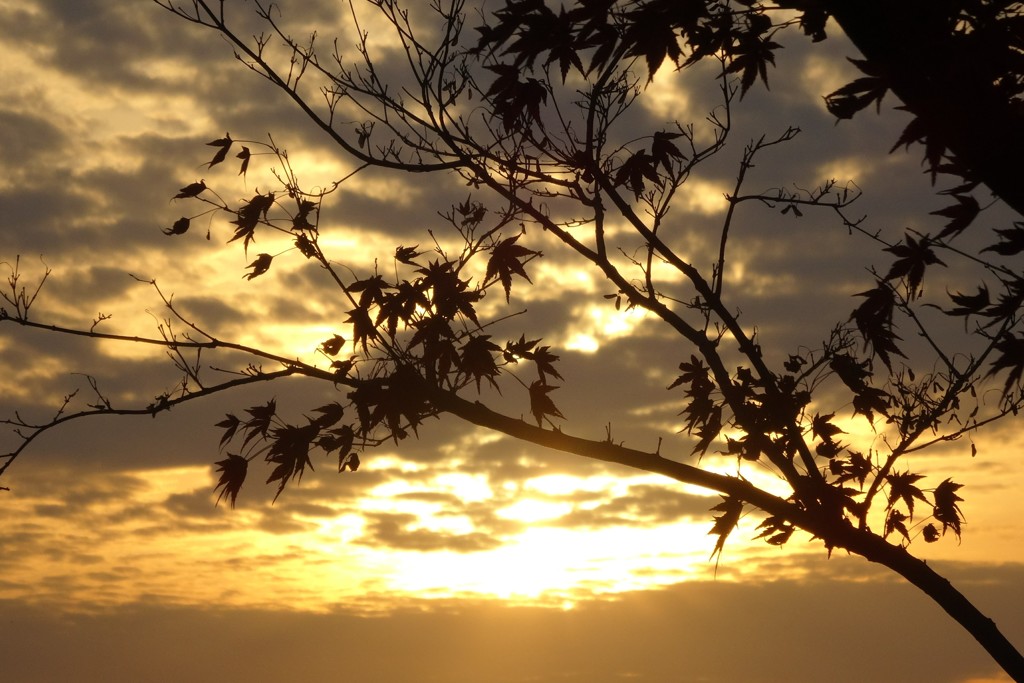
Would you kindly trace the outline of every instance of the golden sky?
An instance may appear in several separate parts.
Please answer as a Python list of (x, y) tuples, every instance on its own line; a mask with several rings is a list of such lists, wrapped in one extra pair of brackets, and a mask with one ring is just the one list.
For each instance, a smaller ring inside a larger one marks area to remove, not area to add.
[[(358, 473), (337, 476), (326, 459), (272, 504), (274, 490), (252, 476), (234, 508), (214, 505), (220, 419), (272, 398), (294, 417), (333, 399), (332, 391), (307, 380), (216, 396), (158, 417), (87, 419), (43, 436), (5, 475), (0, 507), (0, 666), (17, 681), (204, 680), (499, 681), (1001, 681), (985, 654), (926, 598), (857, 558), (832, 557), (803, 534), (781, 549), (753, 540), (760, 517), (749, 515), (714, 563), (710, 519), (717, 495), (647, 475), (549, 453), (447, 418), (423, 426), (420, 439), (368, 451)], [(27, 279), (53, 270), (34, 312), (36, 320), (86, 327), (102, 311), (105, 331), (152, 336), (163, 314), (154, 291), (130, 277), (155, 278), (176, 303), (222, 337), (310, 360), (347, 310), (299, 259), (281, 260), (263, 278), (243, 280), (252, 255), (226, 243), (232, 227), (218, 217), (174, 239), (161, 232), (188, 209), (169, 201), (178, 188), (202, 177), (238, 199), (269, 186), (266, 166), (239, 178), (233, 168), (206, 169), (209, 141), (222, 135), (263, 140), (271, 132), (309, 186), (327, 186), (352, 167), (285, 99), (235, 61), (224, 42), (143, 0), (0, 0), (0, 262), (20, 262)], [(841, 37), (814, 47), (795, 34), (782, 52), (769, 94), (755, 89), (737, 108), (733, 147), (680, 192), (673, 217), (687, 228), (693, 254), (712, 247), (744, 142), (797, 124), (804, 133), (756, 169), (753, 185), (812, 185), (824, 178), (854, 179), (865, 195), (859, 207), (879, 230), (934, 229), (939, 202), (914, 152), (886, 155), (906, 121), (888, 100), (881, 116), (865, 114), (836, 127), (820, 99), (853, 75)], [(688, 354), (639, 313), (612, 310), (607, 286), (527, 228), (544, 257), (529, 265), (534, 285), (517, 291), (525, 315), (503, 328), (553, 345), (565, 382), (555, 395), (569, 432), (597, 437), (609, 422), (629, 444), (688, 457), (693, 441), (680, 431), (682, 400), (664, 390)], [(850, 296), (871, 286), (865, 267), (877, 251), (827, 222), (751, 210), (739, 219), (730, 281), (765, 345), (788, 350), (817, 344), (854, 307)], [(966, 484), (964, 539), (914, 546), (1024, 647), (1024, 522), (1020, 520), (1024, 435), (1008, 423), (976, 437), (976, 457), (965, 440), (914, 457), (913, 466)], [(0, 327), (0, 410), (43, 420), (89, 372), (113, 396), (144, 401), (171, 386), (176, 376), (164, 353), (4, 327)], [(322, 244), (364, 269), (443, 226), (436, 213), (465, 198), (465, 184), (453, 177), (366, 173), (348, 180), (321, 211)], [(697, 71), (661, 74), (631, 113), (638, 126), (656, 127), (668, 119), (703, 121), (714, 87)], [(342, 2), (283, 2), (284, 17), (297, 30), (352, 36)], [(868, 447), (883, 437), (845, 412), (838, 423)], [(390, 70), (391, 45), (368, 9), (363, 20)], [(711, 454), (701, 464), (735, 474), (736, 462)]]

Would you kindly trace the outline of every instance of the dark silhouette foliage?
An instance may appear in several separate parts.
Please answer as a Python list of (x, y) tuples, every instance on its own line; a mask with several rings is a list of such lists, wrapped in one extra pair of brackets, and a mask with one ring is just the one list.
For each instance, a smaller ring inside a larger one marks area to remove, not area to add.
[[(1000, 226), (978, 250), (960, 241), (995, 198), (1024, 215), (1020, 162), (1024, 155), (1024, 20), (1019, 4), (994, 0), (839, 1), (579, 0), (559, 9), (539, 0), (508, 0), (470, 31), (461, 0), (431, 5), (444, 30), (433, 44), (422, 43), (408, 12), (394, 0), (369, 2), (392, 27), (418, 89), (401, 98), (380, 81), (365, 34), (350, 59), (290, 36), (271, 6), (253, 3), (267, 33), (250, 39), (235, 28), (233, 9), (203, 0), (181, 3), (156, 1), (172, 13), (227, 38), (241, 62), (282, 91), (360, 168), (459, 175), (470, 190), (466, 200), (441, 212), (450, 241), (396, 246), (388, 267), (337, 261), (321, 247), (320, 207), (343, 181), (319, 190), (303, 187), (274, 141), (215, 138), (209, 169), (235, 155), (243, 178), (258, 155), (276, 162), (280, 186), (238, 203), (226, 202), (200, 179), (172, 195), (186, 213), (163, 231), (174, 239), (188, 239), (191, 222), (204, 215), (221, 218), (244, 253), (266, 234), (286, 235), (295, 249), (256, 255), (242, 276), (254, 286), (274, 275), (274, 259), (303, 259), (317, 266), (348, 311), (311, 363), (220, 339), (183, 314), (156, 288), (173, 319), (189, 331), (144, 340), (84, 330), (91, 337), (165, 346), (183, 374), (180, 386), (144, 407), (119, 407), (102, 397), (80, 409), (67, 399), (50, 421), (9, 420), (24, 442), (0, 464), (1, 475), (39, 434), (70, 419), (98, 414), (151, 414), (233, 387), (303, 375), (343, 389), (344, 399), (314, 408), (299, 421), (280, 414), (274, 400), (223, 419), (217, 500), (234, 506), (256, 459), (265, 460), (276, 498), (314, 467), (314, 455), (338, 456), (338, 472), (355, 472), (369, 449), (415, 437), (427, 422), (447, 414), (528, 442), (665, 476), (716, 491), (723, 499), (710, 512), (716, 559), (745, 512), (761, 515), (759, 539), (783, 546), (805, 532), (832, 553), (838, 549), (885, 565), (925, 592), (973, 635), (1013, 678), (1024, 681), (1024, 659), (986, 617), (907, 547), (959, 538), (964, 531), (962, 484), (936, 473), (911, 471), (907, 454), (970, 436), (995, 421), (1014, 418), (1024, 404), (1024, 278), (1009, 258), (1024, 251), (1024, 222)], [(827, 20), (833, 17), (862, 54), (851, 61), (863, 75), (823, 98), (837, 120), (866, 115), (891, 96), (914, 117), (891, 147), (923, 150), (925, 172), (954, 186), (941, 190), (934, 234), (909, 231), (894, 242), (849, 213), (857, 188), (826, 178), (812, 190), (747, 191), (744, 184), (755, 159), (796, 136), (795, 128), (747, 144), (712, 255), (701, 261), (682, 251), (668, 213), (678, 188), (730, 142), (730, 111), (751, 88), (768, 87), (784, 32), (815, 43), (827, 41)], [(556, 404), (559, 356), (542, 339), (502, 338), (493, 324), (508, 317), (517, 291), (532, 284), (531, 267), (543, 254), (537, 232), (580, 258), (604, 278), (608, 306), (642, 309), (680, 339), (679, 377), (667, 387), (682, 400), (681, 432), (693, 442), (676, 453), (638, 450), (606, 438), (571, 436), (572, 420)], [(879, 246), (866, 289), (852, 293), (850, 313), (840, 312), (830, 336), (814, 348), (762, 349), (754, 323), (737, 314), (729, 277), (731, 227), (746, 202), (798, 218), (812, 212)], [(639, 132), (618, 126), (623, 115), (666, 70), (684, 70), (701, 62), (715, 65), (720, 99), (703, 136), (684, 122)], [(788, 492), (777, 496), (738, 475), (722, 475), (700, 467), (708, 453), (721, 453), (774, 474)], [(33, 302), (13, 267), (1, 321), (60, 333), (83, 334), (30, 319)], [(245, 352), (253, 361), (226, 380), (199, 359), (200, 352)], [(851, 414), (888, 438), (865, 449), (835, 423), (840, 413)], [(952, 263), (973, 267), (977, 282), (950, 292), (942, 272)], [(951, 341), (938, 332), (945, 322), (963, 320), (963, 334)], [(506, 414), (489, 407), (497, 393), (520, 407)], [(978, 391), (994, 379), (999, 400), (979, 401)], [(306, 97), (313, 84), (323, 101)], [(342, 123), (355, 110), (363, 120)]]

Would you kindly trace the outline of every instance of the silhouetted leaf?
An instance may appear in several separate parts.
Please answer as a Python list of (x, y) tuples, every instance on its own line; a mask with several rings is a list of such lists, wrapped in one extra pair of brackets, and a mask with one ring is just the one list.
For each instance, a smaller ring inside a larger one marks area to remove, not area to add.
[(989, 292), (986, 286), (982, 285), (979, 289), (977, 294), (973, 295), (967, 295), (959, 293), (953, 294), (949, 294), (951, 300), (957, 307), (944, 312), (949, 315), (958, 316), (967, 316), (980, 314), (984, 309), (990, 305), (990, 297)]
[(312, 421), (318, 428), (324, 429), (337, 423), (344, 415), (344, 409), (342, 405), (336, 402), (333, 402), (317, 408), (312, 411), (321, 415)]
[(912, 300), (918, 295), (926, 267), (934, 264), (945, 265), (934, 253), (930, 246), (931, 242), (928, 236), (917, 240), (914, 236), (907, 234), (903, 243), (884, 249), (899, 257), (892, 265), (888, 273), (885, 277), (886, 281), (898, 278), (904, 278), (907, 284), (908, 298)]
[(550, 386), (538, 380), (532, 383), (529, 388), (530, 406), (531, 413), (533, 414), (539, 427), (541, 425), (544, 418), (549, 415), (553, 417), (564, 418), (564, 417), (547, 394), (559, 387)]
[(174, 199), (190, 198), (195, 197), (202, 193), (206, 188), (205, 182), (203, 179), (180, 188), (179, 192), (174, 197)]
[(279, 487), (273, 499), (276, 500), (289, 482), (293, 479), (300, 480), (307, 466), (314, 469), (309, 458), (309, 452), (312, 440), (318, 435), (319, 429), (314, 422), (303, 426), (286, 425), (274, 429), (271, 434), (271, 445), (266, 457), (267, 462), (277, 464), (265, 483), (279, 481)]
[(214, 490), (221, 489), (216, 502), (218, 505), (223, 497), (227, 496), (231, 507), (235, 507), (237, 496), (246, 477), (248, 463), (246, 459), (236, 454), (229, 454), (227, 458), (216, 463), (218, 470), (222, 474)]
[(723, 513), (713, 517), (713, 525), (708, 535), (718, 535), (719, 537), (712, 552), (711, 557), (720, 556), (727, 538), (737, 525), (743, 509), (743, 502), (737, 498), (722, 496), (723, 501), (710, 510)]
[(222, 162), (226, 157), (226, 155), (233, 142), (229, 134), (225, 134), (224, 138), (219, 139), (206, 143), (209, 146), (213, 146), (218, 147), (218, 150), (213, 158), (208, 164), (208, 168), (209, 168)]
[(345, 340), (342, 336), (335, 334), (329, 339), (321, 343), (321, 348), (327, 355), (332, 356), (337, 355), (344, 344)]
[(892, 508), (898, 501), (902, 500), (908, 508), (910, 518), (913, 518), (914, 510), (914, 499), (926, 501), (924, 494), (915, 484), (923, 478), (923, 476), (905, 472), (901, 473), (893, 472), (886, 476), (886, 482), (889, 486), (888, 504), (886, 508)]
[(473, 378), (479, 392), (481, 379), (486, 379), (493, 387), (498, 388), (494, 378), (500, 373), (493, 354), (499, 352), (501, 348), (490, 341), (490, 335), (474, 335), (466, 342), (461, 349), (458, 363), (460, 372), (464, 375)]
[(895, 295), (891, 289), (882, 282), (875, 288), (856, 295), (865, 297), (865, 301), (853, 312), (850, 319), (854, 320), (859, 331), (863, 337), (866, 345), (870, 346), (874, 354), (878, 356), (888, 368), (891, 368), (890, 354), (904, 356), (895, 343), (900, 337), (894, 332), (892, 320), (895, 304)]
[(885, 391), (868, 386), (864, 386), (855, 395), (853, 401), (854, 414), (863, 414), (873, 423), (875, 411), (888, 416), (889, 408), (889, 396)]
[(671, 141), (683, 136), (679, 133), (670, 133), (659, 131), (654, 134), (651, 147), (651, 158), (653, 159), (655, 167), (662, 165), (667, 173), (671, 173), (673, 160), (685, 160), (685, 157)]
[(234, 436), (238, 428), (241, 424), (239, 418), (232, 414), (227, 414), (225, 419), (214, 426), (224, 429), (225, 431), (220, 441), (220, 448), (223, 448)]
[(244, 444), (248, 444), (251, 439), (258, 437), (266, 437), (268, 431), (276, 414), (276, 401), (272, 399), (262, 406), (253, 406), (246, 410), (252, 418), (244, 423), (247, 433)]
[(886, 79), (865, 60), (847, 59), (867, 75), (857, 79), (833, 92), (825, 97), (826, 106), (829, 112), (839, 119), (848, 119), (874, 102), (876, 106), (876, 111), (880, 111), (881, 102), (888, 89), (888, 84)]
[(815, 414), (812, 422), (812, 432), (814, 436), (821, 439), (826, 442), (831, 442), (834, 435), (846, 433), (842, 429), (831, 423), (834, 413), (824, 415)]
[(1013, 385), (1019, 383), (1024, 373), (1024, 335), (1019, 337), (1007, 330), (993, 345), (994, 350), (998, 355), (992, 363), (986, 376), (992, 376), (1003, 370), (1009, 370), (1003, 390), (1003, 395), (1008, 396)]
[(344, 425), (339, 428), (330, 430), (328, 433), (321, 435), (317, 441), (317, 446), (321, 448), (328, 454), (334, 451), (338, 451), (339, 465), (339, 472), (343, 471), (345, 458), (347, 458), (353, 448), (355, 437), (354, 431), (350, 425)]
[(247, 146), (243, 146), (240, 152), (236, 156), (236, 158), (241, 159), (239, 174), (245, 176), (247, 172), (251, 156), (251, 151)]
[(266, 273), (270, 268), (273, 256), (265, 253), (260, 253), (254, 261), (247, 266), (247, 268), (252, 268), (254, 271), (243, 276), (250, 281), (256, 277)]
[(190, 219), (186, 217), (181, 217), (173, 224), (171, 228), (165, 229), (163, 231), (165, 235), (180, 235), (186, 233), (190, 226)]
[(358, 453), (350, 453), (342, 457), (339, 457), (339, 473), (344, 472), (346, 469), (352, 472), (356, 472), (360, 465), (360, 458)]
[(656, 170), (654, 158), (645, 152), (641, 151), (630, 156), (619, 168), (614, 177), (613, 183), (617, 186), (624, 185), (638, 197), (645, 190), (645, 178), (659, 187), (663, 184)]
[(242, 205), (236, 213), (236, 220), (231, 222), (237, 226), (233, 237), (227, 242), (231, 242), (244, 237), (243, 246), (246, 253), (249, 243), (254, 240), (255, 230), (261, 218), (266, 219), (269, 209), (273, 206), (276, 195), (272, 192), (265, 195), (257, 194), (248, 202)]
[(883, 535), (887, 537), (894, 531), (899, 532), (905, 539), (910, 540), (909, 532), (905, 523), (909, 518), (898, 509), (891, 509), (886, 518)]
[(980, 211), (980, 207), (976, 199), (970, 195), (954, 195), (957, 203), (931, 213), (930, 215), (937, 215), (951, 219), (939, 234), (939, 239), (951, 235), (957, 235), (972, 223)]
[(554, 367), (554, 363), (558, 361), (560, 357), (550, 352), (550, 346), (539, 346), (535, 351), (530, 352), (526, 352), (525, 357), (534, 362), (537, 368), (541, 382), (547, 383), (547, 375), (560, 379), (564, 379)]
[(794, 526), (778, 516), (772, 515), (765, 519), (758, 527), (764, 531), (754, 538), (763, 538), (770, 544), (780, 546), (785, 544), (790, 538), (795, 529)]
[(1012, 228), (1006, 229), (997, 229), (996, 232), (1001, 236), (1001, 241), (995, 244), (980, 250), (983, 252), (989, 251), (1006, 256), (1014, 255), (1024, 251), (1024, 223), (1018, 222)]
[(964, 500), (955, 493), (964, 485), (954, 483), (951, 479), (946, 479), (936, 488), (933, 494), (934, 500), (933, 517), (943, 525), (942, 534), (950, 527), (959, 540), (961, 533), (961, 525), (964, 517), (957, 504)]
[(532, 283), (520, 259), (533, 255), (540, 256), (540, 252), (531, 250), (515, 243), (521, 235), (517, 235), (500, 242), (493, 247), (488, 262), (485, 277), (485, 282), (495, 278), (500, 281), (506, 295), (506, 301), (510, 301), (510, 294), (512, 275), (518, 275)]
[(417, 251), (417, 246), (409, 247), (400, 246), (396, 248), (395, 257), (399, 262), (411, 265), (416, 265), (414, 259), (418, 257), (421, 253)]
[(362, 307), (358, 307), (349, 311), (346, 322), (352, 324), (353, 328), (353, 343), (362, 345), (364, 353), (368, 351), (368, 345), (369, 341), (376, 339), (377, 335), (376, 329), (370, 316), (366, 309)]

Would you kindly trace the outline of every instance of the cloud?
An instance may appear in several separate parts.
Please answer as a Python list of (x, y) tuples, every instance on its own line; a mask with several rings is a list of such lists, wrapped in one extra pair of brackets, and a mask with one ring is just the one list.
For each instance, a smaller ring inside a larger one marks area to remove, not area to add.
[[(272, 398), (294, 420), (345, 392), (323, 383), (297, 381), (222, 395), (153, 419), (97, 419), (46, 436), (5, 477), (0, 594), (19, 598), (6, 604), (11, 677), (38, 680), (133, 678), (177, 680), (280, 678), (379, 680), (695, 680), (963, 680), (992, 673), (986, 658), (909, 590), (843, 562), (813, 563), (798, 549), (729, 544), (717, 583), (699, 582), (598, 600), (612, 590), (707, 575), (709, 498), (635, 479), (622, 469), (498, 437), (452, 419), (430, 420), (413, 439), (363, 453), (361, 471), (338, 476), (327, 458), (272, 506), (267, 470), (257, 457), (236, 510), (213, 506), (219, 419)], [(315, 357), (316, 345), (341, 329), (350, 302), (295, 251), (279, 254), (269, 274), (249, 283), (241, 278), (253, 256), (229, 244), (231, 215), (209, 214), (199, 201), (170, 201), (178, 187), (204, 176), (231, 203), (272, 187), (267, 157), (240, 179), (235, 161), (209, 170), (210, 140), (223, 134), (262, 140), (268, 131), (289, 151), (304, 184), (321, 188), (353, 168), (287, 99), (240, 66), (214, 34), (186, 25), (153, 5), (47, 1), (4, 8), (0, 124), (0, 255), (40, 273), (39, 253), (55, 269), (36, 309), (41, 319), (88, 326), (99, 311), (116, 313), (103, 329), (150, 335), (167, 313), (153, 290), (127, 276), (156, 277), (183, 312), (220, 336), (266, 344), (288, 356)], [(940, 207), (913, 154), (885, 155), (905, 121), (890, 111), (835, 125), (819, 98), (849, 74), (836, 66), (849, 48), (837, 40), (814, 46), (798, 37), (783, 53), (769, 93), (756, 88), (735, 109), (735, 145), (700, 170), (667, 217), (660, 234), (701, 269), (716, 262), (724, 217), (722, 192), (732, 192), (743, 143), (798, 123), (805, 131), (791, 144), (768, 152), (748, 176), (745, 192), (853, 179), (866, 193), (854, 208), (891, 239), (908, 227), (935, 230), (927, 212)], [(545, 254), (527, 267), (536, 286), (517, 280), (509, 309), (484, 301), (497, 312), (528, 311), (487, 330), (497, 338), (543, 338), (559, 356), (560, 388), (553, 395), (570, 433), (614, 440), (685, 461), (695, 440), (680, 432), (683, 392), (665, 390), (691, 351), (651, 320), (614, 332), (614, 287), (581, 273), (581, 262), (530, 225), (522, 243)], [(796, 217), (753, 200), (740, 205), (731, 229), (725, 285), (743, 322), (757, 329), (769, 363), (817, 345), (871, 283), (865, 264), (888, 264), (873, 242), (853, 237), (827, 213)], [(320, 229), (341, 269), (390, 271), (394, 247), (451, 240), (439, 212), (478, 194), (455, 174), (409, 176), (374, 171), (357, 173), (323, 204)], [(147, 403), (178, 379), (161, 350), (147, 355), (21, 330), (1, 338), (0, 411), (46, 417), (76, 385), (79, 403), (95, 399), (78, 371), (88, 371), (110, 396)], [(972, 461), (959, 443), (936, 452), (934, 465), (975, 476), (966, 490), (999, 500), (996, 513), (970, 513), (964, 547), (926, 550), (941, 557), (1020, 553), (1010, 465), (991, 459), (1012, 443), (1002, 432)], [(396, 588), (399, 556), (413, 577), (449, 553), (460, 563), (423, 590), (447, 596), (489, 579), (479, 594), (496, 595), (502, 569), (556, 586), (535, 600), (578, 604), (567, 612), (498, 606), (488, 601), (421, 602)], [(623, 135), (662, 128), (677, 113), (700, 120), (716, 104), (705, 73), (689, 69), (621, 120)], [(1016, 635), (1021, 633), (1020, 567), (950, 567), (951, 573)], [(332, 2), (284, 9), (297, 29), (332, 29), (351, 20)], [(500, 394), (466, 392), (515, 416), (530, 413), (524, 388), (506, 377)], [(120, 606), (117, 611), (65, 619), (30, 604)], [(392, 615), (371, 620), (342, 611), (316, 616), (284, 611), (295, 606), (324, 611), (337, 602)], [(534, 522), (501, 514), (519, 501), (547, 505)], [(381, 44), (381, 74), (396, 80), (401, 56)], [(185, 214), (194, 218), (189, 234), (171, 238), (160, 231)], [(529, 486), (547, 476), (574, 482), (561, 492)], [(267, 230), (249, 251), (284, 252)], [(667, 273), (665, 291), (687, 302), (693, 294)], [(226, 369), (246, 364), (237, 354), (203, 359)], [(838, 391), (821, 399), (847, 415), (849, 397)], [(585, 352), (565, 348), (576, 333), (594, 342)], [(636, 241), (612, 230), (627, 255), (638, 255)], [(64, 657), (28, 656), (40, 642)], [(529, 383), (536, 369), (524, 362), (518, 375)], [(443, 477), (474, 477), (472, 489)], [(288, 633), (289, 648), (266, 647)], [(544, 208), (566, 212), (552, 197)]]
[[(930, 618), (928, 607), (908, 586), (888, 580), (852, 561), (833, 560), (857, 569), (848, 580), (717, 582), (696, 582), (581, 604), (570, 610), (502, 606), (486, 602), (415, 601), (385, 616), (361, 616), (342, 607), (329, 613), (170, 607), (146, 602), (117, 612), (62, 615), (7, 600), (0, 630), (9, 648), (4, 670), (16, 680), (55, 681), (72, 677), (83, 683), (118, 678), (155, 681), (208, 680), (212, 674), (225, 683), (271, 678), (314, 680), (348, 679), (380, 681), (434, 680), (455, 683), (483, 680), (503, 683), (572, 681), (606, 683), (623, 680), (733, 681), (811, 683), (816, 681), (899, 683), (910, 680), (963, 683), (972, 678), (1001, 679), (981, 649), (948, 620)], [(1001, 603), (999, 623), (1010, 635), (1024, 635), (1021, 565), (956, 569), (968, 576), (980, 569), (999, 578), (972, 591), (979, 601)], [(61, 656), (43, 657), (42, 647)]]
[(501, 540), (479, 532), (460, 534), (433, 531), (422, 528), (415, 528), (416, 516), (409, 514), (379, 513), (370, 513), (366, 515), (368, 524), (365, 535), (356, 542), (398, 550), (411, 550), (423, 552), (429, 552), (445, 550), (460, 553), (466, 553), (492, 549), (501, 545)]

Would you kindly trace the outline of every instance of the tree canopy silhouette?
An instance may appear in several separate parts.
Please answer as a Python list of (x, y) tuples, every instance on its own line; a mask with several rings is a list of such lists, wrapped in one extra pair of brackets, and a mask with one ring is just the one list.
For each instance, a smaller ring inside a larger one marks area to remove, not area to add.
[[(1024, 251), (1024, 221), (980, 229), (975, 219), (997, 201), (1024, 215), (1024, 186), (1018, 164), (1024, 156), (1024, 18), (1019, 3), (991, 0), (906, 1), (785, 0), (774, 3), (691, 0), (579, 0), (556, 10), (541, 0), (512, 0), (479, 19), (458, 0), (431, 3), (432, 23), (395, 0), (367, 2), (389, 26), (407, 69), (400, 83), (386, 80), (352, 3), (352, 20), (359, 33), (353, 55), (289, 33), (276, 6), (253, 2), (263, 33), (247, 36), (240, 10), (222, 2), (154, 0), (175, 15), (226, 38), (241, 63), (279, 89), (355, 164), (354, 172), (321, 189), (301, 185), (286, 152), (273, 140), (215, 138), (207, 169), (232, 162), (243, 179), (257, 164), (274, 163), (278, 185), (239, 202), (225, 200), (204, 177), (167, 192), (184, 214), (163, 230), (172, 240), (190, 239), (197, 218), (221, 219), (250, 262), (241, 276), (255, 287), (273, 276), (278, 259), (303, 259), (319, 267), (326, 295), (344, 300), (348, 315), (307, 360), (220, 338), (150, 282), (168, 312), (156, 338), (104, 333), (102, 316), (83, 328), (58, 327), (29, 315), (41, 287), (24, 285), (17, 260), (11, 270), (0, 322), (166, 349), (181, 373), (178, 385), (143, 405), (115, 405), (89, 377), (93, 397), (82, 404), (72, 394), (46, 420), (7, 419), (23, 441), (0, 462), (2, 476), (39, 435), (70, 420), (93, 415), (152, 414), (233, 388), (297, 376), (321, 380), (329, 390), (296, 422), (270, 400), (224, 416), (216, 498), (234, 506), (255, 463), (263, 460), (276, 497), (314, 468), (314, 456), (336, 458), (339, 472), (356, 472), (373, 447), (415, 437), (430, 420), (448, 415), (534, 444), (695, 484), (722, 495), (709, 514), (718, 555), (745, 510), (758, 511), (763, 541), (785, 546), (800, 529), (831, 553), (842, 550), (888, 567), (927, 594), (968, 631), (1015, 680), (1024, 680), (1024, 659), (988, 618), (908, 548), (962, 536), (962, 484), (939, 472), (912, 469), (906, 456), (1015, 417), (1024, 404), (1024, 279), (1012, 259)], [(669, 213), (685, 183), (731, 144), (732, 113), (749, 90), (769, 86), (782, 34), (794, 28), (812, 42), (826, 41), (832, 17), (862, 53), (851, 61), (863, 75), (824, 97), (827, 109), (839, 119), (861, 116), (891, 93), (913, 117), (892, 147), (918, 149), (946, 205), (934, 211), (936, 231), (887, 236), (849, 208), (861, 194), (855, 185), (824, 177), (814, 189), (747, 190), (747, 177), (756, 160), (798, 135), (794, 127), (748, 142), (724, 214), (706, 253), (689, 249), (689, 230)], [(642, 310), (680, 340), (678, 357), (648, 359), (676, 376), (667, 389), (680, 397), (682, 445), (671, 436), (652, 450), (617, 441), (610, 424), (604, 435), (572, 435), (572, 419), (558, 408), (559, 351), (529, 333), (515, 294), (532, 285), (531, 269), (552, 248), (568, 250), (604, 280), (606, 306)], [(791, 349), (763, 348), (755, 321), (740, 316), (730, 275), (736, 222), (745, 203), (801, 218), (810, 212), (877, 246), (879, 259), (821, 344)], [(389, 264), (351, 263), (325, 246), (321, 209), (350, 177), (369, 168), (395, 172), (456, 174), (466, 185), (466, 200), (440, 210), (445, 229), (433, 228), (416, 244), (396, 244)], [(625, 125), (626, 113), (664, 78), (680, 77), (699, 65), (712, 75), (719, 102), (701, 125), (678, 121), (642, 132)], [(862, 444), (840, 426), (850, 413), (878, 436)], [(215, 352), (246, 358), (233, 372), (218, 371), (206, 359)], [(736, 460), (735, 474), (718, 473), (702, 457), (720, 452)], [(292, 248), (276, 254), (259, 251), (265, 236), (286, 237)], [(769, 491), (743, 475), (754, 466), (776, 479)], [(998, 400), (979, 398), (994, 386)]]

